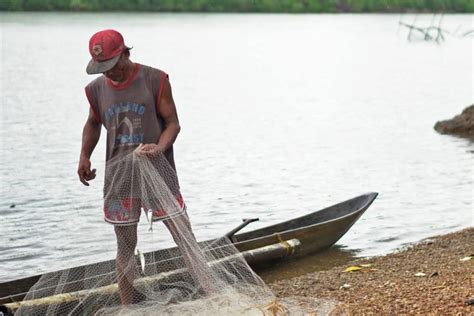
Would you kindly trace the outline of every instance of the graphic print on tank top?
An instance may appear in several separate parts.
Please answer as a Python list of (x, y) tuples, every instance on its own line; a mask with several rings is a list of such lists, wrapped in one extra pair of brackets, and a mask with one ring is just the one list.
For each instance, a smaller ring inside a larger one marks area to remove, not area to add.
[[(115, 129), (114, 133), (115, 137), (113, 147), (128, 146), (135, 146), (139, 144), (144, 142), (144, 136), (142, 124), (142, 118), (144, 114), (144, 105), (134, 103), (131, 107), (127, 105), (123, 111), (116, 114), (113, 119), (114, 121), (111, 125), (111, 129)], [(133, 111), (133, 107), (140, 108), (140, 111)]]

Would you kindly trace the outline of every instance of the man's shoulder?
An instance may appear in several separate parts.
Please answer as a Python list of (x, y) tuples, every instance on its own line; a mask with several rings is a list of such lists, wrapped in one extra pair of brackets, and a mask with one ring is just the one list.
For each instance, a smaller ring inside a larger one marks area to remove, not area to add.
[(162, 77), (163, 75), (167, 75), (168, 74), (164, 71), (158, 68), (153, 67), (146, 65), (141, 64), (141, 68), (144, 69), (142, 70), (152, 75)]
[(94, 88), (98, 88), (105, 83), (105, 76), (101, 75), (93, 80), (87, 84), (87, 87), (91, 89)]

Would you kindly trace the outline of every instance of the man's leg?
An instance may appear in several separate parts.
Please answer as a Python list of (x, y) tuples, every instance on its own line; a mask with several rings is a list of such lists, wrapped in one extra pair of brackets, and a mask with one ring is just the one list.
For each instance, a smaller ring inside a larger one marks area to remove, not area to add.
[(203, 253), (200, 248), (192, 231), (191, 225), (187, 213), (164, 221), (163, 222), (170, 232), (175, 242), (180, 250), (186, 265), (191, 275), (198, 286), (201, 286), (206, 295), (210, 295), (213, 293), (213, 289), (210, 271)]
[(134, 260), (134, 252), (137, 242), (137, 224), (129, 226), (114, 226), (117, 242), (117, 250), (116, 265), (120, 298), (122, 304), (131, 304), (133, 300), (133, 296), (134, 290), (133, 286), (135, 261)]

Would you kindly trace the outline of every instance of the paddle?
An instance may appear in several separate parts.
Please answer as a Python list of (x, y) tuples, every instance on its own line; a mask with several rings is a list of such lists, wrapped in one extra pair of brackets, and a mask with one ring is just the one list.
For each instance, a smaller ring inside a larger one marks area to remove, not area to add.
[(231, 244), (235, 243), (235, 241), (233, 237), (233, 235), (251, 223), (259, 220), (259, 218), (250, 218), (246, 219), (242, 219), (242, 223), (240, 224), (236, 227), (222, 236), (216, 239), (208, 245), (203, 249), (205, 251), (210, 249), (224, 239), (227, 239), (233, 243)]
[(234, 243), (233, 235), (251, 223), (259, 220), (259, 218), (248, 218), (246, 219), (242, 219), (242, 223), (235, 228), (230, 231), (223, 236), (224, 237), (226, 237)]

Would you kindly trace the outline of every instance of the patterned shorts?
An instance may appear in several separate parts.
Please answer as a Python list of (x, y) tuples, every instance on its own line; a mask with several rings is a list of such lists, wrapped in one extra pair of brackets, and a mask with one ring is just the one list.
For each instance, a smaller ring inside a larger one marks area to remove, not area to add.
[(111, 199), (104, 199), (104, 220), (109, 223), (116, 225), (132, 225), (138, 223), (139, 221), (142, 210), (146, 213), (152, 212), (152, 221), (162, 221), (185, 213), (186, 209), (182, 196), (178, 193), (176, 196), (176, 203), (171, 203), (170, 207), (162, 207), (160, 202), (156, 200), (152, 200), (145, 203), (139, 198)]

